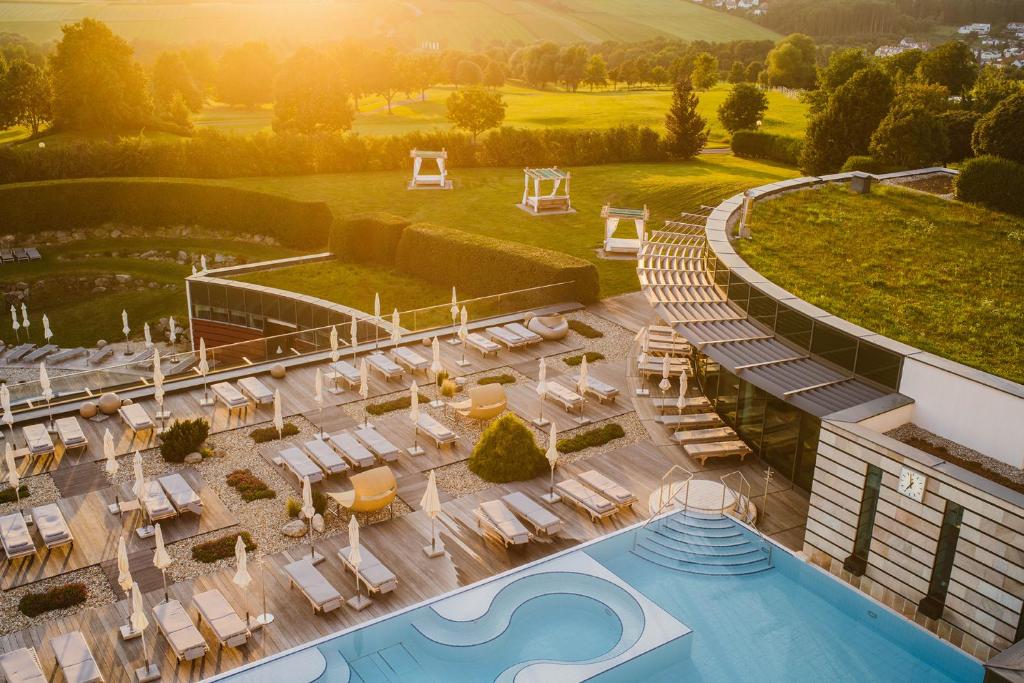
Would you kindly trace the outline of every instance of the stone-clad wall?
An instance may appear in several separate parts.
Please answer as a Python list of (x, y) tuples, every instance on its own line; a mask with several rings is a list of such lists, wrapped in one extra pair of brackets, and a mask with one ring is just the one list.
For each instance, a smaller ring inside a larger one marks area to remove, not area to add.
[[(1024, 601), (1024, 496), (857, 424), (823, 420), (803, 551), (816, 563), (984, 661), (1013, 643)], [(939, 621), (918, 614), (917, 606), (927, 591), (944, 510), (948, 499), (965, 507), (944, 613)], [(867, 569), (863, 577), (855, 577), (843, 568), (843, 561), (851, 555), (868, 464), (879, 466), (883, 474)], [(919, 503), (898, 493), (898, 475), (903, 464), (928, 476), (924, 500)]]

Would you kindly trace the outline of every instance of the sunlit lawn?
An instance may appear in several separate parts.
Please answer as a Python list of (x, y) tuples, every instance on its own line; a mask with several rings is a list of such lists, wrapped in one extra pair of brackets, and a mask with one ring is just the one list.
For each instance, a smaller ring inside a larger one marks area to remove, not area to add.
[(1024, 381), (1024, 350), (1021, 333), (1024, 322), (1024, 297), (1020, 296), (1024, 274), (1024, 220), (919, 193), (888, 187), (874, 189), (870, 195), (855, 195), (840, 187), (794, 193), (759, 205), (753, 213), (752, 240), (738, 242), (739, 252), (766, 277), (821, 308), (866, 328), (914, 346), (1016, 381)]

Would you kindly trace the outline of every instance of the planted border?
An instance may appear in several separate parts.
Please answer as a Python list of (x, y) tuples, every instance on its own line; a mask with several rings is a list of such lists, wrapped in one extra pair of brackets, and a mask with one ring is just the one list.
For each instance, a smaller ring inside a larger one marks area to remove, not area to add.
[(62, 585), (40, 592), (27, 593), (19, 600), (18, 609), (28, 617), (35, 617), (50, 611), (68, 608), (86, 602), (89, 594), (87, 586), (83, 583), (76, 582)]
[(603, 445), (626, 435), (623, 427), (617, 423), (609, 423), (598, 428), (586, 431), (567, 439), (558, 440), (556, 446), (559, 453), (570, 453)]
[(247, 551), (254, 551), (258, 545), (253, 541), (249, 532), (243, 531), (225, 535), (196, 545), (192, 549), (192, 558), (196, 561), (204, 563), (211, 563), (234, 556), (237, 536), (241, 535)]

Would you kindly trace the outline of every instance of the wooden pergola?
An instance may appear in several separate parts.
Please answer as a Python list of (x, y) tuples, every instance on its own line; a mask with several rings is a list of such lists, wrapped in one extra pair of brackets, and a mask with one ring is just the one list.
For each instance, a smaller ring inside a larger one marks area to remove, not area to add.
[[(645, 235), (646, 223), (649, 218), (649, 211), (646, 205), (641, 209), (617, 208), (607, 204), (602, 207), (601, 215), (605, 220), (604, 243), (604, 252), (609, 253), (634, 254), (638, 253)], [(614, 236), (620, 220), (633, 220), (636, 231), (636, 238), (618, 238)]]
[[(571, 176), (569, 172), (561, 170), (556, 167), (549, 168), (524, 168), (524, 188), (520, 208), (535, 214), (568, 213), (573, 211), (570, 199), (570, 182)], [(551, 182), (551, 189), (549, 193), (541, 194), (543, 182)]]
[[(432, 151), (414, 149), (410, 151), (410, 156), (413, 160), (413, 169), (412, 178), (408, 185), (408, 189), (452, 189), (452, 182), (447, 178), (446, 161), (448, 157), (446, 150)], [(424, 160), (432, 160), (436, 162), (437, 174), (432, 174), (423, 173), (422, 165)]]

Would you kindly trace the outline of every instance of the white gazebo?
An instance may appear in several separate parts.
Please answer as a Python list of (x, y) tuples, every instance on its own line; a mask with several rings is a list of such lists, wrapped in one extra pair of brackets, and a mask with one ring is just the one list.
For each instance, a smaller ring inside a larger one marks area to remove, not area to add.
[[(605, 220), (604, 243), (604, 252), (610, 254), (625, 254), (634, 255), (638, 253), (645, 234), (646, 223), (649, 218), (649, 209), (645, 206), (641, 209), (617, 208), (607, 204), (602, 207), (601, 215)], [(635, 226), (635, 238), (614, 237), (620, 220), (632, 220)]]
[[(550, 168), (524, 168), (524, 188), (520, 208), (534, 214), (558, 214), (574, 212), (570, 200), (570, 173), (555, 167)], [(551, 181), (551, 192), (542, 195), (542, 182)]]
[[(452, 189), (452, 182), (447, 178), (446, 161), (448, 156), (446, 150), (432, 151), (414, 149), (410, 151), (410, 156), (413, 160), (413, 169), (412, 178), (408, 185), (408, 189), (440, 189), (444, 190)], [(423, 173), (422, 165), (424, 160), (432, 160), (436, 162), (437, 174), (432, 174)]]

